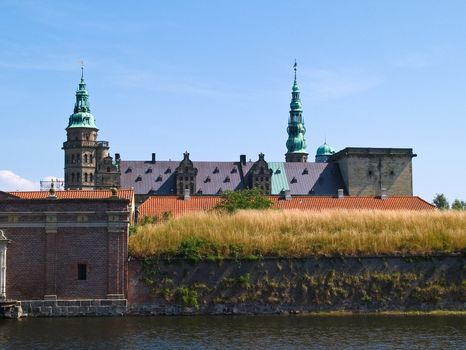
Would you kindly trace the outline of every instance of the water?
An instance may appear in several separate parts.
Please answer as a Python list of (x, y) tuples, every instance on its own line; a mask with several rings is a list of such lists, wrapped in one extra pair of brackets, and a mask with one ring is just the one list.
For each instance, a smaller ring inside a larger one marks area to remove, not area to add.
[(0, 320), (0, 349), (192, 349), (376, 349), (466, 349), (466, 317), (462, 316), (262, 316), (213, 316), (209, 317), (137, 317), (115, 318), (79, 318)]

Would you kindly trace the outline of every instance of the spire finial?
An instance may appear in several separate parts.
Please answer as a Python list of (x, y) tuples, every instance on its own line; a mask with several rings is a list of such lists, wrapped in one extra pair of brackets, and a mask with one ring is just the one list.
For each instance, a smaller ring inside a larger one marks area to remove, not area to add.
[(81, 65), (81, 72), (82, 70), (81, 79), (82, 81), (84, 79), (83, 75), (84, 67), (84, 61), (82, 60), (80, 61)]
[(296, 81), (297, 64), (296, 58), (293, 66), (294, 72), (294, 80)]

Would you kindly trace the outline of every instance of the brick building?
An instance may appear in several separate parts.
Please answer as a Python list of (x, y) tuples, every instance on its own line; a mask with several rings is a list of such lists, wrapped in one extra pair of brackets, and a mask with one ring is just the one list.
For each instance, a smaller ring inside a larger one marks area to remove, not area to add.
[[(7, 257), (6, 296), (11, 299), (24, 300), (45, 299), (102, 299), (109, 298), (124, 299), (127, 288), (127, 250), (128, 228), (132, 216), (133, 194), (126, 193), (127, 199), (109, 191), (71, 191), (63, 198), (52, 193), (36, 192), (21, 192), (20, 195), (0, 193), (0, 228), (10, 242)], [(87, 198), (80, 198), (78, 192), (85, 193)]]

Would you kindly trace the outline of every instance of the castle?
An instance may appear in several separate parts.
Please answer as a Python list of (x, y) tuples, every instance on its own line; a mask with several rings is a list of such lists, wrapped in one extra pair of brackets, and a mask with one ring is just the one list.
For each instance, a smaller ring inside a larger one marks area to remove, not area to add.
[(323, 196), (335, 196), (339, 191), (350, 196), (369, 196), (402, 195), (412, 196), (412, 158), (416, 156), (410, 148), (362, 148), (348, 147), (336, 153), (326, 142), (316, 150), (315, 162), (309, 162), (305, 135), (306, 131), (295, 63), (289, 116), (288, 120), (285, 162), (277, 162), (267, 161), (264, 154), (259, 154), (256, 161), (246, 161), (246, 155), (242, 154), (236, 161), (200, 161), (192, 160), (189, 153), (185, 152), (181, 161), (159, 161), (154, 152), (148, 161), (135, 161), (122, 159), (118, 153), (112, 158), (109, 154), (109, 142), (97, 140), (97, 127), (90, 109), (89, 96), (82, 73), (76, 96), (76, 102), (67, 127), (67, 140), (63, 145), (65, 156), (65, 189), (91, 190), (96, 189), (108, 189), (112, 187), (133, 188), (139, 201), (153, 195), (218, 195), (227, 190), (239, 190), (249, 188), (258, 188), (266, 195)]

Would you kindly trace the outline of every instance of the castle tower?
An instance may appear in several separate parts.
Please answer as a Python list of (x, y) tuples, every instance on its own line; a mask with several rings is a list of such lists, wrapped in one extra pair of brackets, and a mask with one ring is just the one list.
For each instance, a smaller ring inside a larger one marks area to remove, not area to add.
[(300, 97), (300, 91), (296, 77), (297, 64), (295, 60), (294, 69), (294, 81), (292, 89), (292, 99), (290, 105), (290, 114), (287, 131), (288, 135), (288, 139), (286, 143), (287, 150), (286, 157), (286, 162), (307, 162), (308, 154), (306, 148), (306, 141), (304, 137), (306, 130), (302, 113), (303, 112)]
[(97, 141), (98, 130), (95, 123), (95, 118), (91, 113), (89, 101), (89, 96), (83, 76), (83, 67), (81, 67), (82, 71), (80, 82), (76, 94), (76, 100), (73, 113), (69, 118), (69, 122), (66, 129), (67, 133), (67, 141), (63, 143), (63, 149), (65, 153), (65, 189), (76, 189), (89, 190), (101, 188), (119, 187), (120, 181), (120, 174), (118, 164), (114, 164), (108, 152), (109, 148), (107, 141)]

